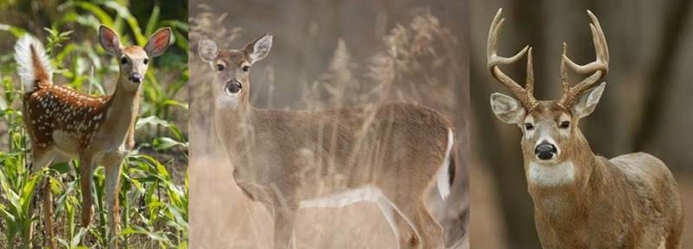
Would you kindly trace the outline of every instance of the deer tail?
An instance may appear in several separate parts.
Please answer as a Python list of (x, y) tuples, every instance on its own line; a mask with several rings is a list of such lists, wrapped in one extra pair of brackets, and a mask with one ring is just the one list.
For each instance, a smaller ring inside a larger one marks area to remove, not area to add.
[(455, 152), (453, 151), (454, 147), (454, 135), (452, 130), (448, 130), (448, 139), (447, 148), (443, 164), (441, 166), (437, 174), (437, 188), (440, 195), (441, 199), (446, 200), (450, 193), (450, 189), (454, 179), (455, 169), (455, 160), (454, 156)]
[(52, 85), (52, 78), (53, 70), (49, 59), (41, 42), (32, 36), (28, 35), (24, 35), (17, 42), (15, 46), (15, 59), (18, 65), (18, 73), (23, 84), (24, 84), (24, 93), (30, 93), (42, 88)]

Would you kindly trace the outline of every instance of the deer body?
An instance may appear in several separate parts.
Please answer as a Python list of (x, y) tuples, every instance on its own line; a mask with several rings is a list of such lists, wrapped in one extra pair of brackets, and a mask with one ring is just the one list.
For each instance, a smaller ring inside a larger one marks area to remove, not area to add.
[[(567, 56), (567, 47), (565, 43), (561, 71), (564, 94), (558, 101), (537, 101), (533, 95), (533, 80), (532, 48), (525, 48), (513, 57), (501, 57), (497, 55), (497, 45), (499, 33), (504, 20), (499, 10), (490, 28), (488, 44), (488, 66), (493, 76), (510, 90), (516, 98), (498, 93), (491, 94), (491, 104), (494, 114), (504, 122), (518, 125), (524, 134), (521, 144), (528, 190), (534, 202), (535, 223), (541, 244), (545, 248), (680, 248), (683, 219), (682, 205), (676, 182), (670, 171), (662, 161), (651, 155), (643, 153), (628, 154), (609, 159), (594, 154), (578, 126), (579, 120), (593, 113), (607, 83), (597, 84), (607, 73), (609, 56), (605, 37), (597, 18), (588, 10), (597, 57), (595, 61), (582, 66), (574, 63)], [(524, 88), (502, 72), (498, 65), (513, 63), (519, 59), (527, 53), (527, 82)], [(569, 85), (567, 66), (581, 74), (592, 74), (577, 85)]]
[[(170, 41), (170, 29), (163, 29), (154, 34), (148, 45), (144, 48), (137, 46), (122, 47), (116, 33), (102, 25), (99, 31), (100, 42), (107, 52), (120, 57), (120, 73), (114, 93), (108, 96), (96, 97), (82, 94), (63, 86), (54, 85), (52, 81), (52, 68), (40, 42), (28, 36), (21, 38), (16, 45), (16, 57), (19, 67), (19, 73), (25, 88), (23, 111), (26, 115), (24, 123), (32, 143), (32, 170), (37, 171), (55, 162), (63, 162), (73, 159), (79, 159), (82, 194), (82, 224), (85, 228), (90, 224), (93, 212), (92, 182), (93, 172), (98, 165), (104, 165), (106, 178), (105, 189), (111, 237), (110, 247), (118, 247), (117, 238), (119, 227), (119, 210), (117, 193), (119, 186), (120, 166), (127, 152), (134, 144), (134, 124), (138, 109), (140, 86), (147, 69), (149, 57), (159, 56), (166, 50)], [(55, 248), (52, 231), (52, 222), (51, 211), (47, 211), (44, 222), (47, 233), (47, 243), (49, 247)], [(44, 187), (44, 205), (46, 210), (52, 210), (51, 195), (47, 180)]]
[(218, 50), (212, 41), (204, 40), (200, 42), (200, 57), (218, 71), (214, 79), (215, 121), (217, 136), (234, 167), (234, 177), (237, 184), (250, 199), (263, 203), (274, 214), (274, 248), (290, 247), (297, 211), (301, 208), (344, 206), (359, 201), (369, 201), (377, 203), (393, 231), (400, 248), (443, 248), (443, 228), (427, 210), (424, 201), (430, 192), (446, 197), (449, 193), (455, 164), (454, 135), (448, 121), (437, 112), (419, 105), (402, 103), (388, 104), (376, 107), (359, 107), (316, 112), (304, 111), (287, 111), (256, 109), (250, 105), (247, 97), (249, 88), (248, 69), (251, 64), (265, 57), (271, 45), (271, 36), (266, 35), (240, 50)]

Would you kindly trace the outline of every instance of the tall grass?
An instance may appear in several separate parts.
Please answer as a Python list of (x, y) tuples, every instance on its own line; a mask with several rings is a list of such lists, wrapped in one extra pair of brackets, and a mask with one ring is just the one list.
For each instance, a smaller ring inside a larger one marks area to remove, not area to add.
[[(151, 34), (161, 27), (170, 26), (174, 30), (175, 45), (149, 68), (143, 88), (141, 107), (136, 127), (136, 149), (130, 152), (125, 159), (121, 173), (121, 188), (118, 195), (121, 205), (121, 239), (124, 248), (187, 248), (188, 228), (188, 187), (185, 169), (188, 159), (187, 131), (181, 129), (187, 122), (186, 86), (188, 78), (187, 59), (187, 23), (179, 20), (161, 20), (159, 7), (155, 6), (148, 20), (141, 24), (125, 6), (113, 0), (98, 4), (87, 1), (67, 1), (58, 8), (62, 15), (40, 35), (32, 34), (44, 41), (56, 70), (55, 83), (66, 85), (81, 92), (98, 96), (112, 92), (119, 65), (95, 42), (98, 24), (108, 25), (121, 35), (121, 43), (144, 45)], [(0, 166), (0, 230), (3, 234), (0, 244), (10, 248), (42, 247), (45, 238), (40, 205), (36, 196), (38, 185), (44, 177), (48, 180), (55, 202), (53, 218), (58, 243), (65, 248), (101, 248), (107, 246), (107, 213), (104, 198), (104, 170), (100, 166), (94, 174), (95, 204), (95, 220), (87, 229), (80, 226), (81, 192), (79, 185), (79, 164), (75, 161), (53, 165), (34, 174), (28, 167), (31, 161), (31, 145), (23, 125), (21, 108), (23, 92), (15, 71), (12, 48), (3, 48), (0, 53)], [(22, 28), (0, 23), (0, 33), (17, 37), (31, 33)], [(84, 35), (83, 40), (73, 37), (77, 32)]]
[[(242, 21), (228, 21), (229, 15), (215, 14), (216, 10), (201, 4), (201, 11), (191, 19), (191, 65), (194, 75), (191, 84), (195, 92), (191, 97), (194, 111), (190, 115), (198, 115), (201, 119), (193, 118), (191, 124), (194, 135), (191, 174), (193, 181), (193, 229), (198, 235), (191, 241), (195, 246), (212, 248), (224, 245), (233, 248), (267, 248), (271, 243), (272, 220), (270, 213), (259, 204), (250, 202), (235, 186), (229, 186), (229, 182), (233, 183), (227, 158), (216, 146), (211, 119), (211, 69), (194, 56), (197, 39), (208, 38), (216, 41), (221, 49), (240, 48), (244, 45), (238, 41), (252, 41), (253, 37), (244, 36), (245, 30), (255, 28), (254, 32), (266, 32), (262, 28), (273, 30), (290, 29), (274, 36), (274, 44), (269, 57), (256, 64), (249, 74), (270, 74), (264, 78), (269, 79), (269, 88), (256, 87), (266, 82), (251, 81), (251, 105), (259, 105), (255, 100), (257, 95), (273, 97), (300, 96), (293, 100), (297, 109), (315, 111), (347, 107), (364, 106), (363, 117), (373, 117), (382, 103), (392, 101), (419, 102), (447, 114), (448, 119), (456, 114), (455, 85), (465, 82), (458, 73), (461, 69), (455, 62), (452, 51), (456, 43), (455, 36), (441, 24), (438, 18), (426, 9), (415, 9), (408, 20), (391, 28), (378, 43), (368, 44), (369, 48), (355, 47), (339, 37), (334, 37), (335, 46), (330, 60), (314, 63), (327, 65), (325, 71), (305, 81), (300, 80), (304, 69), (294, 67), (292, 74), (282, 75), (281, 84), (291, 84), (291, 90), (300, 94), (284, 92), (273, 95), (274, 63), (279, 67), (286, 66), (279, 57), (322, 52), (309, 42), (319, 35), (310, 36), (310, 31), (292, 30), (293, 26), (280, 23), (241, 28), (228, 25)], [(302, 210), (296, 225), (296, 241), (299, 248), (391, 248), (394, 244), (386, 222), (375, 205), (358, 204), (338, 209), (316, 209)], [(305, 170), (329, 170), (330, 164), (318, 148), (327, 148), (320, 143), (333, 143), (335, 136), (326, 124), (314, 147), (300, 149), (305, 161)], [(359, 162), (375, 164), (378, 158), (367, 151), (378, 151), (372, 146), (378, 138), (365, 133), (358, 135), (358, 141), (363, 140), (362, 153), (357, 155)], [(288, 42), (297, 40), (307, 44), (304, 51), (284, 53)], [(311, 30), (358, 29), (357, 25), (331, 26), (310, 27)], [(308, 182), (317, 182), (316, 188), (331, 187), (332, 182), (319, 179), (303, 179)], [(376, 122), (371, 118), (364, 118), (363, 131)], [(224, 206), (224, 210), (214, 210), (205, 206)], [(300, 10), (292, 9), (291, 15), (304, 14)], [(442, 216), (446, 208), (437, 206), (438, 213)], [(270, 108), (283, 109), (288, 107), (269, 104)], [(304, 63), (305, 58), (295, 58), (297, 64)], [(267, 16), (266, 20), (275, 20), (276, 16)], [(362, 53), (352, 53), (351, 49), (359, 49)], [(210, 148), (202, 151), (201, 146)]]

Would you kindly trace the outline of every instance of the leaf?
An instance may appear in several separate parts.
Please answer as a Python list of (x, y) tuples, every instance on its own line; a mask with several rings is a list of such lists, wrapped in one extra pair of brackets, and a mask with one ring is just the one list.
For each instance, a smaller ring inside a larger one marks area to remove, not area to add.
[(181, 146), (185, 148), (187, 148), (187, 143), (185, 143), (179, 142), (169, 137), (162, 137), (158, 138), (154, 138), (153, 145), (156, 150), (166, 150), (176, 146)]

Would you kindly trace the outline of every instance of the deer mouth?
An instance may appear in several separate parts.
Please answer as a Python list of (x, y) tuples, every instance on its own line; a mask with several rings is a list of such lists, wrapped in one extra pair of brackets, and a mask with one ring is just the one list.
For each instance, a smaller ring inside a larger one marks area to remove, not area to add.
[(225, 87), (224, 90), (227, 95), (235, 95), (239, 93), (242, 89), (242, 85), (238, 82), (234, 81), (229, 81), (231, 82), (227, 82)]

